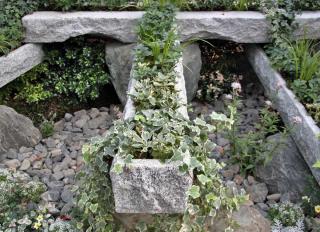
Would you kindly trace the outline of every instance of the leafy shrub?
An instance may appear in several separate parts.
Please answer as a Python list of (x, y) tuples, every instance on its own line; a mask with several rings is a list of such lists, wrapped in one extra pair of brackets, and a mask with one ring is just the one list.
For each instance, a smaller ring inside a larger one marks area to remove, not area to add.
[(104, 45), (95, 40), (91, 41), (83, 38), (76, 38), (64, 43), (60, 46), (54, 44), (53, 49), (49, 48), (47, 59), (49, 73), (45, 73), (47, 77), (45, 82), (46, 88), (61, 94), (68, 96), (74, 96), (83, 102), (95, 99), (99, 96), (99, 89), (108, 82), (107, 68), (105, 64), (104, 55)]
[(29, 104), (36, 103), (58, 96), (70, 97), (76, 101), (85, 102), (96, 99), (99, 95), (99, 91), (104, 84), (108, 83), (108, 79), (107, 68), (104, 59), (104, 49), (103, 44), (96, 40), (90, 41), (83, 38), (76, 38), (59, 45), (55, 44), (48, 47), (47, 55), (45, 61), (6, 86), (1, 89), (1, 95), (0, 102), (13, 96), (16, 100), (25, 101)]
[(37, 9), (39, 5), (38, 1), (30, 0), (8, 0), (4, 1), (0, 1), (0, 47), (3, 47), (0, 50), (0, 56), (7, 53), (12, 49), (17, 47), (21, 44), (23, 30), (21, 22), (21, 17), (32, 12)]

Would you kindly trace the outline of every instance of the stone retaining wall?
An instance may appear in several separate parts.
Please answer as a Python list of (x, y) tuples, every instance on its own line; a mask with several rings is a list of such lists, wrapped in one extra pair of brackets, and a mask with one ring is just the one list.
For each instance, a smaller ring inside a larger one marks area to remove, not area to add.
[(41, 63), (44, 57), (44, 53), (42, 49), (41, 45), (35, 44), (26, 44), (15, 50), (9, 53), (8, 55), (0, 57), (0, 88), (12, 81), (18, 77), (31, 69), (35, 66)]
[[(135, 28), (139, 20), (144, 13), (140, 11), (126, 12), (74, 12), (68, 13), (51, 11), (49, 12), (37, 12), (23, 17), (22, 21), (26, 31), (25, 38), (25, 42), (40, 43), (62, 42), (70, 38), (86, 34), (94, 34), (101, 35), (115, 39), (125, 43), (131, 43), (136, 42), (136, 37)], [(264, 15), (259, 12), (249, 11), (241, 12), (231, 11), (227, 12), (211, 11), (206, 12), (178, 12), (177, 17), (181, 41), (189, 40), (193, 38), (230, 40), (240, 43), (263, 43), (270, 42), (269, 32), (270, 26)], [(307, 31), (306, 37), (314, 39), (320, 37), (320, 11), (304, 12), (296, 17), (296, 21), (301, 25), (295, 32), (296, 38), (302, 38)]]
[(294, 94), (287, 86), (285, 81), (277, 71), (272, 68), (267, 56), (262, 49), (254, 45), (247, 46), (248, 59), (264, 87), (265, 88), (265, 92), (272, 101), (276, 108), (279, 112), (284, 122), (288, 128), (291, 128), (291, 133), (293, 138), (305, 160), (314, 176), (320, 185), (320, 171), (312, 167), (315, 162), (320, 159), (320, 129), (309, 115), (303, 105), (299, 102)]

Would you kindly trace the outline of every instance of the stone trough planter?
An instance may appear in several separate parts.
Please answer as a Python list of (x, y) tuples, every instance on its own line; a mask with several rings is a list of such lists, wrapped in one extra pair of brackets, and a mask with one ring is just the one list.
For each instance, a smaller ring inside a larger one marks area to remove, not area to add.
[(294, 94), (287, 86), (285, 81), (279, 73), (272, 68), (267, 56), (262, 49), (254, 45), (247, 46), (247, 53), (248, 59), (265, 89), (265, 92), (272, 101), (276, 108), (279, 112), (284, 122), (288, 128), (291, 128), (291, 134), (301, 153), (318, 183), (320, 186), (320, 171), (312, 167), (315, 162), (320, 159), (320, 129), (315, 122), (307, 112), (304, 106), (299, 102), (297, 97)]
[(43, 61), (44, 55), (41, 45), (37, 44), (26, 44), (4, 56), (0, 56), (0, 88), (12, 81), (21, 75), (25, 73)]
[[(111, 171), (110, 173), (115, 202), (115, 211), (118, 213), (142, 213), (153, 214), (166, 213), (171, 214), (184, 212), (187, 206), (187, 190), (191, 187), (193, 178), (192, 172), (183, 174), (179, 170), (179, 163), (174, 162), (170, 163), (162, 163), (158, 160), (154, 159), (134, 159), (131, 165), (120, 174)], [(182, 57), (176, 67), (177, 77), (176, 89), (179, 90), (180, 99), (184, 106), (177, 110), (186, 118), (188, 118), (186, 103), (187, 99), (183, 72)], [(134, 117), (135, 111), (133, 103), (129, 96), (125, 108), (124, 119), (128, 119)], [(131, 78), (128, 89), (128, 94), (134, 91), (135, 79)], [(132, 69), (130, 75), (132, 78)]]

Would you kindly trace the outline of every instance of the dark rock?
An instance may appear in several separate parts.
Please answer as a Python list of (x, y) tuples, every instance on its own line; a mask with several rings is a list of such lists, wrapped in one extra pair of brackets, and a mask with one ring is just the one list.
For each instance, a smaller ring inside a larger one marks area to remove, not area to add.
[(289, 137), (285, 139), (281, 139), (281, 135), (277, 134), (268, 138), (269, 143), (274, 144), (282, 140), (282, 145), (274, 152), (272, 160), (264, 166), (258, 166), (256, 169), (256, 177), (262, 181), (262, 182), (266, 183), (271, 194), (275, 193), (279, 193), (283, 194), (288, 193), (290, 196), (290, 200), (293, 201), (300, 200), (303, 195), (308, 184), (308, 177), (312, 175), (309, 169), (304, 160), (300, 154), (293, 140)]

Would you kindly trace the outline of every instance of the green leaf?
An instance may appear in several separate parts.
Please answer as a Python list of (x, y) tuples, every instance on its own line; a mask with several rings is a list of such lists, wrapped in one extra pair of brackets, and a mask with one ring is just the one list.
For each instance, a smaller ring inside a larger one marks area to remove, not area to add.
[(203, 186), (204, 185), (209, 182), (211, 182), (211, 180), (206, 176), (202, 174), (201, 174), (197, 176), (197, 178), (200, 182)]
[(218, 198), (217, 197), (214, 193), (210, 193), (206, 195), (206, 199), (209, 204), (210, 201), (214, 201)]
[(315, 168), (320, 168), (320, 160), (316, 162), (313, 166)]
[(199, 198), (200, 196), (200, 187), (195, 185), (191, 185), (193, 186), (188, 190), (187, 194), (193, 198), (194, 199)]
[(90, 209), (93, 213), (97, 213), (96, 212), (98, 208), (98, 204), (97, 203), (95, 204), (90, 204), (89, 210)]

